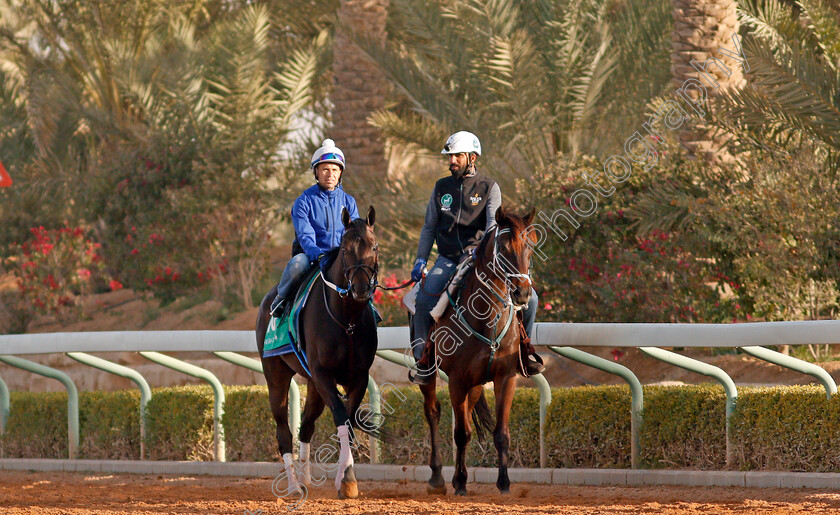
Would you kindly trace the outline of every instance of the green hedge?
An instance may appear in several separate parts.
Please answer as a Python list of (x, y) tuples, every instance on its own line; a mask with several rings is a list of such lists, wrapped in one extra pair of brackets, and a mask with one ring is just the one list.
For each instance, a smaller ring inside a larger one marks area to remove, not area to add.
[[(741, 388), (731, 423), (731, 440), (736, 470), (840, 471), (840, 399), (826, 400), (824, 389), (814, 386), (767, 388)], [(642, 466), (646, 468), (724, 469), (725, 465), (725, 396), (721, 386), (704, 385), (676, 387), (645, 387), (645, 412), (640, 436)], [(629, 468), (630, 464), (630, 393), (626, 385), (554, 389), (546, 421), (546, 439), (549, 467)], [(213, 396), (207, 385), (155, 389), (147, 408), (147, 448), (150, 459), (171, 460), (211, 460), (213, 448)], [(80, 453), (83, 458), (132, 459), (139, 458), (139, 392), (133, 391), (80, 393)], [(3, 457), (58, 458), (67, 457), (66, 393), (12, 393), (10, 421), (0, 444)], [(228, 461), (269, 461), (279, 459), (266, 386), (226, 386), (226, 402), (223, 420)], [(414, 386), (385, 391), (383, 396), (384, 428), (390, 439), (381, 445), (380, 462), (399, 464), (428, 464), (429, 440), (420, 391)], [(522, 388), (516, 391), (511, 418), (510, 466), (537, 467), (539, 463), (539, 398), (537, 390)], [(452, 464), (451, 409), (447, 390), (437, 391), (441, 407), (440, 438), (443, 463)], [(474, 431), (468, 454), (469, 466), (496, 466), (496, 455), (491, 434), (482, 444)], [(328, 442), (335, 431), (330, 412), (326, 410), (317, 422), (313, 450)], [(359, 438), (358, 462), (369, 461), (368, 437)], [(495, 402), (492, 391), (485, 392), (492, 411)]]
[(547, 429), (546, 444), (548, 456), (549, 467), (620, 468), (630, 468), (630, 395), (629, 388), (617, 386), (552, 389), (552, 402), (547, 413)]
[[(79, 392), (80, 457), (90, 459), (139, 459), (140, 441), (139, 390), (112, 392)], [(2, 439), (2, 456), (8, 458), (68, 458), (67, 392), (32, 393), (28, 392), (11, 392), (10, 399), (11, 411), (5, 434)]]
[[(640, 448), (645, 450), (641, 456), (643, 466), (651, 468), (691, 468), (717, 470), (725, 468), (726, 435), (725, 430), (725, 412), (726, 400), (723, 388), (706, 384), (688, 387), (645, 387), (645, 398), (644, 417), (640, 439)], [(739, 438), (733, 438), (732, 442), (737, 444)], [(749, 391), (744, 387), (740, 392)]]
[(794, 471), (821, 472), (840, 472), (840, 397), (835, 395), (831, 400), (827, 399), (823, 388), (815, 386), (788, 386), (773, 388), (756, 388), (745, 391), (739, 396), (738, 406), (731, 420), (733, 440), (743, 442), (735, 448), (739, 468), (743, 470), (755, 470), (780, 469)]

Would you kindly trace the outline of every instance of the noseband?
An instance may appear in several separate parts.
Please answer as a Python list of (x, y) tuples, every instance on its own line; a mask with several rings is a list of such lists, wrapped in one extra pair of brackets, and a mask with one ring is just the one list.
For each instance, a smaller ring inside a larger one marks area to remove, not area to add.
[(336, 291), (341, 298), (346, 298), (350, 291), (355, 274), (361, 270), (365, 275), (368, 285), (367, 294), (372, 294), (378, 285), (378, 274), (380, 269), (379, 265), (378, 242), (371, 247), (375, 255), (375, 262), (374, 267), (361, 263), (348, 267), (345, 262), (346, 247), (342, 244), (339, 248), (339, 252), (341, 255), (341, 263), (343, 273), (348, 282), (348, 287), (344, 288), (335, 284), (328, 280), (324, 274), (322, 269), (320, 273), (323, 282), (332, 289)]

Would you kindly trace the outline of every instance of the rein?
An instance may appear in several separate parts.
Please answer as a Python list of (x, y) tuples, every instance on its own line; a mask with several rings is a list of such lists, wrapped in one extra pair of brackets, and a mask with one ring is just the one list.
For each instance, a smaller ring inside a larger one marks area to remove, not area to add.
[(411, 285), (415, 283), (416, 282), (410, 279), (399, 285), (392, 287), (388, 287), (377, 284), (377, 287), (383, 290), (390, 291), (402, 289)]

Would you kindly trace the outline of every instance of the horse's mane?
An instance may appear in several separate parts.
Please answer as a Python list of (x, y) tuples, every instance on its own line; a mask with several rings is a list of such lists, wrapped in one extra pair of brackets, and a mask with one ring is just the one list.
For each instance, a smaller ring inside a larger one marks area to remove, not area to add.
[(328, 270), (330, 268), (337, 257), (341, 247), (336, 247), (324, 253), (325, 255), (324, 259), (328, 260), (327, 261), (326, 269)]

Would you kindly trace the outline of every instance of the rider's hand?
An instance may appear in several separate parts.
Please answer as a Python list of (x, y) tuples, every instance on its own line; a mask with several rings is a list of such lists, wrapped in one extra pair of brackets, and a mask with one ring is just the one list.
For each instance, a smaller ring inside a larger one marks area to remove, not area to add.
[(411, 277), (412, 281), (416, 282), (420, 282), (423, 276), (423, 270), (426, 263), (426, 259), (418, 258), (415, 262), (414, 268), (411, 273)]
[(318, 263), (323, 273), (326, 273), (328, 270), (328, 259), (327, 259), (325, 254), (322, 254), (318, 256)]
[(476, 253), (476, 249), (475, 245), (470, 247), (466, 248), (459, 258), (459, 265), (465, 261), (475, 261)]

